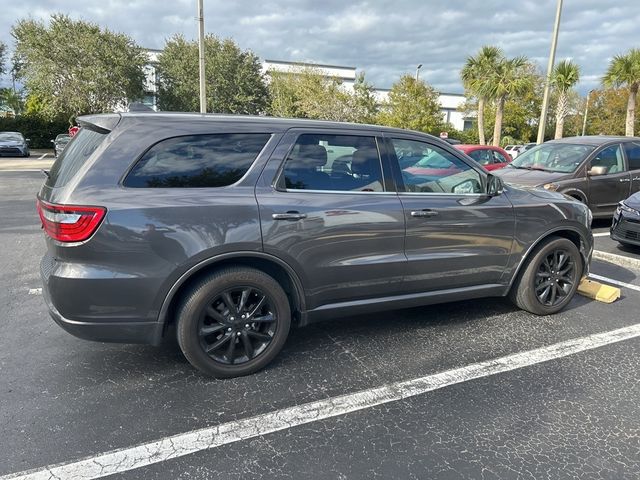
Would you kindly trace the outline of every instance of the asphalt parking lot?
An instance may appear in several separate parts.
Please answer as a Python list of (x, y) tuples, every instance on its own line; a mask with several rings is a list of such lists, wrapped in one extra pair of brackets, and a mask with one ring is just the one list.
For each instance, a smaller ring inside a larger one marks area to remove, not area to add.
[[(71, 337), (50, 320), (39, 292), (38, 264), (45, 245), (34, 208), (34, 196), (44, 178), (35, 168), (0, 170), (0, 266), (1, 341), (0, 362), (0, 480), (31, 471), (31, 478), (221, 478), (325, 478), (329, 479), (376, 478), (591, 478), (640, 479), (640, 322), (637, 311), (640, 300), (640, 269), (594, 260), (592, 273), (623, 284), (621, 300), (609, 305), (577, 296), (563, 313), (543, 319), (518, 310), (502, 299), (488, 299), (335, 320), (293, 331), (281, 355), (268, 368), (252, 376), (228, 380), (210, 380), (192, 369), (170, 338), (162, 347), (92, 343)], [(607, 236), (597, 236), (597, 248), (606, 248)], [(606, 231), (607, 225), (595, 224), (595, 234)], [(636, 251), (614, 253), (640, 258)]]

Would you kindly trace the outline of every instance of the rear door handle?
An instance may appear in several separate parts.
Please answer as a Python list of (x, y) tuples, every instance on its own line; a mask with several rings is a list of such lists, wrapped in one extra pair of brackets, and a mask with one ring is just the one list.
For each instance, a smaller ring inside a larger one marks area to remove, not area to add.
[(618, 180), (620, 181), (618, 182), (627, 182), (632, 181), (628, 178), (623, 178)]
[(291, 212), (281, 213), (276, 213), (272, 214), (273, 221), (274, 220), (299, 220), (304, 219), (308, 216), (306, 214), (297, 212), (295, 211), (289, 211)]
[(438, 215), (438, 212), (434, 210), (426, 209), (425, 210), (411, 211), (411, 216), (414, 217), (433, 217)]

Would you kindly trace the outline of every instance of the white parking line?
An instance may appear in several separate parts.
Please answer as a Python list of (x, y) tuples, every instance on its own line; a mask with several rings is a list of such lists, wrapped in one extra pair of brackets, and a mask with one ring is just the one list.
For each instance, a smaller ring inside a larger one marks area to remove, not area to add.
[(0, 477), (0, 480), (67, 478), (77, 480), (93, 479), (127, 471), (232, 443), (280, 431), (415, 396), (456, 384), (534, 365), (640, 336), (640, 323), (608, 332), (591, 335), (450, 370), (440, 373), (391, 384), (354, 393), (282, 409), (265, 414), (184, 433), (128, 448), (111, 451), (76, 461)]
[(39, 159), (37, 160), (41, 160), (43, 159), (50, 154), (46, 153), (41, 156), (37, 158)]
[(640, 291), (640, 286), (635, 285), (613, 279), (606, 277), (590, 273), (588, 277), (602, 282), (607, 283), (618, 286), (631, 289), (636, 291)]
[(28, 292), (29, 295), (42, 295), (42, 288), (30, 288)]
[(611, 234), (608, 232), (600, 232), (598, 233), (593, 233), (593, 237), (601, 237), (608, 236)]

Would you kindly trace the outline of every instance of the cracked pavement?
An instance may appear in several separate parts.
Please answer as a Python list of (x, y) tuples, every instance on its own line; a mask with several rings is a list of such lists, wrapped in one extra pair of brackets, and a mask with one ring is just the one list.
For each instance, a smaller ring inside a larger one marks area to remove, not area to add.
[[(161, 347), (91, 343), (69, 336), (51, 321), (41, 297), (27, 292), (39, 286), (38, 263), (45, 247), (34, 206), (34, 196), (43, 178), (38, 172), (0, 172), (0, 236), (4, 248), (0, 252), (0, 326), (0, 475), (72, 461), (198, 429), (413, 378), (638, 323), (639, 292), (623, 289), (623, 298), (610, 306), (577, 297), (564, 313), (542, 319), (517, 310), (504, 300), (490, 299), (335, 320), (293, 331), (281, 355), (267, 369), (252, 376), (229, 380), (210, 380), (192, 369), (171, 340)], [(350, 478), (640, 478), (639, 340), (633, 339), (511, 372), (466, 382), (419, 396), (221, 446), (113, 476), (117, 478)], [(640, 285), (636, 272), (594, 261), (593, 273)], [(170, 440), (161, 454), (171, 458)]]

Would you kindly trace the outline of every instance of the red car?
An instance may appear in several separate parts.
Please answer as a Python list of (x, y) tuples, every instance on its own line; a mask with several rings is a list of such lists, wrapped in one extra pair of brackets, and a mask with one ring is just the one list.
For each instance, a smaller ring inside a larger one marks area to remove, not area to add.
[(473, 159), (487, 170), (496, 170), (507, 166), (512, 160), (511, 156), (503, 149), (499, 147), (487, 145), (472, 145), (463, 144), (459, 145), (454, 145), (455, 148), (462, 151)]

